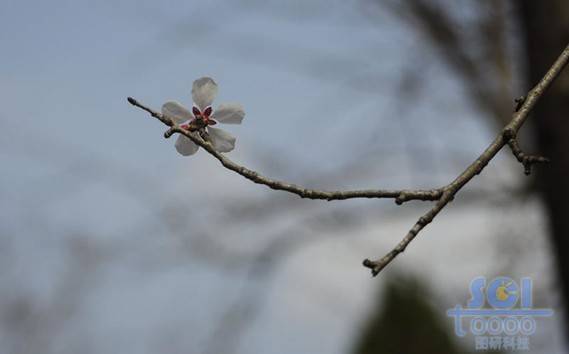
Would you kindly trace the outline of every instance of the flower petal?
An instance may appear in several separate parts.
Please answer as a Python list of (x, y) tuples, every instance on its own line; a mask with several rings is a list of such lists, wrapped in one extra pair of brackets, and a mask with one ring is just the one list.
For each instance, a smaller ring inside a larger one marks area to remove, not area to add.
[(178, 124), (182, 123), (186, 121), (194, 118), (191, 112), (178, 102), (172, 101), (167, 101), (162, 107), (161, 112), (172, 119)]
[(229, 124), (241, 124), (245, 114), (244, 110), (241, 104), (237, 103), (227, 103), (225, 104), (221, 104), (213, 113), (211, 117), (222, 123)]
[(198, 150), (199, 146), (195, 144), (192, 140), (185, 136), (180, 134), (177, 139), (175, 145), (176, 150), (183, 156), (187, 156), (195, 154)]
[(211, 142), (215, 150), (219, 152), (228, 152), (234, 150), (236, 138), (222, 129), (214, 128), (208, 125), (207, 129)]
[(203, 112), (207, 106), (211, 105), (216, 95), (218, 90), (217, 85), (211, 78), (207, 77), (203, 77), (198, 79), (193, 82), (192, 91), (192, 95), (193, 101), (199, 109)]

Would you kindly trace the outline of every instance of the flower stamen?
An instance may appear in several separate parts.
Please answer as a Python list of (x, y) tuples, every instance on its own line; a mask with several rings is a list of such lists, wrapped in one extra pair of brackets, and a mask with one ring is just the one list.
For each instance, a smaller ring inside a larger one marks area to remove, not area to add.
[(218, 123), (214, 120), (209, 118), (212, 114), (213, 110), (211, 106), (209, 106), (202, 112), (198, 107), (194, 106), (192, 109), (192, 112), (195, 118), (190, 122), (190, 126), (193, 122), (199, 123), (203, 123), (204, 126), (213, 125), (217, 124)]

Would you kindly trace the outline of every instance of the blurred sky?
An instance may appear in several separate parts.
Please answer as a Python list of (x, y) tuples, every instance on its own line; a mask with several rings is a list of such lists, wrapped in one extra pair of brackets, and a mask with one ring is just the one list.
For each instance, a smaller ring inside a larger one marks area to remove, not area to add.
[[(203, 152), (187, 159), (176, 154), (173, 140), (163, 140), (164, 125), (126, 103), (127, 95), (157, 109), (170, 98), (191, 105), (191, 81), (205, 75), (213, 77), (220, 86), (217, 102), (236, 101), (243, 104), (247, 113), (243, 125), (227, 128), (239, 138), (231, 158), (272, 177), (320, 188), (389, 188), (441, 186), (479, 154), (494, 134), (466, 99), (461, 88), (415, 31), (388, 11), (363, 1), (99, 1), (3, 1), (0, 5), (0, 127), (4, 133), (0, 143), (0, 231), (2, 331), (0, 335), (0, 351), (31, 353), (38, 347), (45, 353), (154, 353), (202, 353), (227, 309), (252, 285), (245, 267), (215, 265), (216, 260), (203, 260), (186, 241), (198, 233), (212, 236), (242, 252), (254, 254), (272, 239), (291, 233), (325, 239), (305, 245), (286, 259), (260, 288), (260, 311), (234, 349), (238, 353), (346, 353), (382, 280), (372, 279), (360, 263), (363, 258), (381, 255), (394, 245), (426, 207), (420, 203), (397, 209), (388, 201), (356, 201), (343, 204), (296, 200), (251, 183), (225, 170)], [(466, 288), (472, 276), (496, 271), (492, 246), (496, 228), (512, 215), (531, 215), (537, 240), (526, 240), (542, 253), (526, 269), (549, 269), (539, 205), (532, 202), (514, 212), (487, 210), (488, 206), (470, 207), (455, 202), (456, 210), (445, 212), (397, 262), (396, 270), (413, 269), (431, 277), (434, 287), (459, 294), (449, 302), (465, 302)], [(518, 183), (519, 167), (502, 154), (485, 175), (472, 184), (472, 190), (511, 188)], [(226, 221), (237, 207), (271, 204), (276, 197), (276, 209), (257, 218)], [(346, 229), (325, 224), (337, 225), (337, 215), (355, 210), (364, 214)], [(545, 340), (554, 352), (560, 343), (553, 330)]]

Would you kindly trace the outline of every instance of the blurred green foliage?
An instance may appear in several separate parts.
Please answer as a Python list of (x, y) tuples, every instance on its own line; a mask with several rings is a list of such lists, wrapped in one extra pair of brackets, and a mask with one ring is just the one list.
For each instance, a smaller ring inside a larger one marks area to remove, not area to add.
[(378, 303), (367, 324), (355, 344), (353, 354), (441, 354), (470, 353), (465, 349), (460, 347), (455, 341), (453, 330), (443, 310), (433, 308), (432, 303), (433, 296), (427, 287), (419, 281), (411, 277), (397, 277), (390, 278), (385, 286), (383, 296), (379, 297)]

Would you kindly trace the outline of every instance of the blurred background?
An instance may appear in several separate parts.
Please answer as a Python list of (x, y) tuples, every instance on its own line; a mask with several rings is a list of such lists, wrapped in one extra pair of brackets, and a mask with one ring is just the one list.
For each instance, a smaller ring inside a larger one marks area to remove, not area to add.
[(247, 113), (243, 125), (227, 127), (238, 141), (229, 158), (271, 177), (319, 189), (388, 188), (434, 188), (448, 183), (481, 153), (511, 116), (513, 100), (538, 81), (569, 41), (569, 4), (565, 0), (393, 1), (358, 0), (222, 1), (2, 1), (0, 5), (0, 127), (4, 135), (0, 142), (0, 353), (465, 353), (474, 351), (473, 337), (457, 338), (445, 311), (469, 300), (468, 284), (475, 276), (533, 277), (535, 305), (556, 311), (552, 319), (537, 320), (537, 332), (530, 340), (530, 353), (567, 353), (566, 301), (569, 297), (568, 219), (569, 177), (569, 73), (562, 74), (522, 130), (521, 143), (525, 150), (548, 156), (554, 161), (529, 177), (506, 149), (431, 223), (399, 258), (374, 279), (360, 261), (381, 256), (392, 248), (431, 204), (427, 202), (410, 202), (398, 207), (391, 200), (310, 201), (254, 184), (225, 169), (204, 152), (186, 159), (175, 152), (173, 139), (163, 140), (164, 125), (125, 102), (129, 95), (156, 109), (170, 98), (191, 106), (190, 86), (197, 77), (212, 76), (220, 86), (217, 102), (242, 102)]

